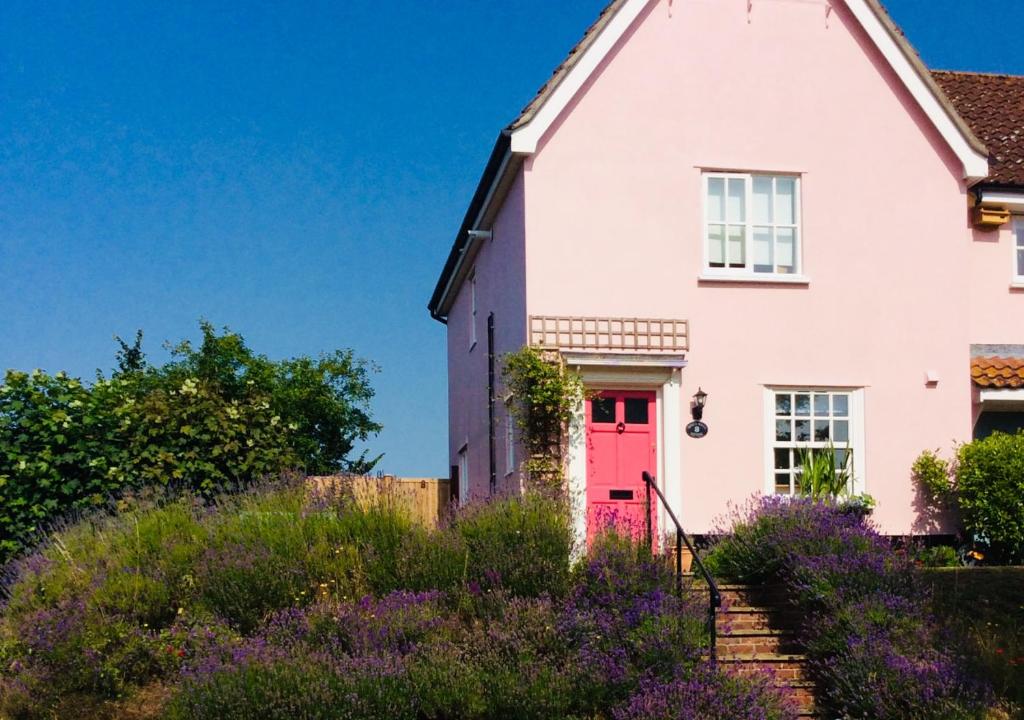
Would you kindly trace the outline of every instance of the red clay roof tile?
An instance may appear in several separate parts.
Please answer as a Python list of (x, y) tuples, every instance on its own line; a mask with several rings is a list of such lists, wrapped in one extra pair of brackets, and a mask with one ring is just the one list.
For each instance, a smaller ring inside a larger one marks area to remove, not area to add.
[(971, 358), (971, 376), (974, 384), (982, 387), (993, 388), (1024, 388), (1024, 358), (984, 356)]
[(932, 75), (960, 114), (990, 152), (990, 174), (986, 182), (1002, 185), (1024, 185), (1024, 76), (1016, 76), (966, 72), (932, 71)]

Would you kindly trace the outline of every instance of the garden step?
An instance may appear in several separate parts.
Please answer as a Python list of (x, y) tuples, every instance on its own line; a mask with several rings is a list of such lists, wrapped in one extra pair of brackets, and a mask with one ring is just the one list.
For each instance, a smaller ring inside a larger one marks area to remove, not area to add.
[(786, 684), (796, 681), (802, 681), (807, 680), (805, 673), (806, 656), (798, 654), (766, 653), (719, 653), (718, 661), (729, 666), (738, 674), (743, 674), (759, 672), (771, 675), (780, 684)]
[(773, 628), (738, 628), (730, 626), (721, 628), (717, 645), (720, 653), (724, 651), (731, 653), (784, 653), (797, 651), (799, 646), (793, 633)]
[(724, 604), (716, 616), (716, 625), (723, 636), (737, 630), (764, 630), (775, 629), (788, 630), (795, 627), (799, 616), (790, 608), (774, 608), (758, 606)]

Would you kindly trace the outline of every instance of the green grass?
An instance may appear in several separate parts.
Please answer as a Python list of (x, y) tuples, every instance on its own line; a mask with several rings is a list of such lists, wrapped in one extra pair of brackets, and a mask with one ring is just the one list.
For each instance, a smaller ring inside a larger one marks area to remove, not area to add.
[(986, 678), (1006, 705), (1011, 717), (1024, 717), (1024, 567), (981, 567), (974, 568), (923, 569), (922, 574), (933, 592), (933, 608), (939, 619), (953, 631), (968, 653), (968, 661), (980, 676)]

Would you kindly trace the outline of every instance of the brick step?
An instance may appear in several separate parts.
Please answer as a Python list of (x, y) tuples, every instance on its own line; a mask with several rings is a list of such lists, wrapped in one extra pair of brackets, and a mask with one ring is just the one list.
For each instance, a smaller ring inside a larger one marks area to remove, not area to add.
[(808, 680), (805, 673), (806, 657), (800, 654), (766, 653), (719, 653), (718, 658), (719, 663), (728, 667), (736, 674), (766, 673), (772, 676), (779, 685), (788, 685), (798, 681), (802, 682)]
[(783, 630), (771, 628), (739, 628), (729, 625), (723, 625), (717, 640), (718, 653), (779, 653), (786, 654), (799, 652), (800, 647), (793, 633)]
[(727, 635), (736, 630), (765, 630), (774, 629), (790, 631), (798, 625), (799, 616), (795, 611), (789, 608), (778, 609), (759, 606), (735, 605), (724, 605), (716, 616), (716, 626), (722, 635)]

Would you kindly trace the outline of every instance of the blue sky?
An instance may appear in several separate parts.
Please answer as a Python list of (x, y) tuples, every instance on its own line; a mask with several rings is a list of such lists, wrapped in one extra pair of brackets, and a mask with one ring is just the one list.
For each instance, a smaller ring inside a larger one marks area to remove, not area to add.
[[(196, 336), (199, 317), (240, 331), (257, 351), (279, 358), (347, 346), (377, 363), (375, 413), (386, 429), (370, 446), (387, 454), (381, 469), (404, 474), (446, 473), (446, 386), (443, 327), (428, 318), (425, 303), (498, 130), (514, 117), (603, 7), (605, 0), (493, 0), (167, 3), (3, 1), (0, 5), (0, 368), (64, 370), (87, 377), (112, 365), (115, 333), (127, 337), (142, 327), (152, 358), (162, 360), (161, 342)], [(1024, 74), (1024, 43), (997, 28), (1024, 27), (1024, 1), (888, 0), (887, 6), (931, 67)]]

